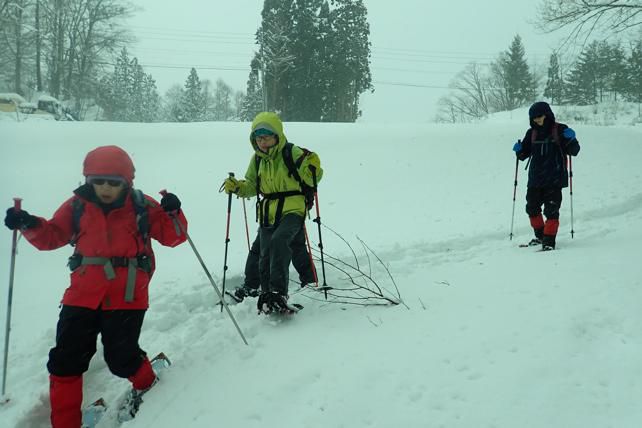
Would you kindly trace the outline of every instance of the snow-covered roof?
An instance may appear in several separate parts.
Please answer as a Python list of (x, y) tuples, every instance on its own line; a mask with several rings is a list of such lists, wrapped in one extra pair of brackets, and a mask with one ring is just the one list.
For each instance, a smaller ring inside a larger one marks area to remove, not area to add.
[(25, 102), (26, 100), (20, 95), (16, 93), (0, 93), (0, 101), (10, 101), (15, 102), (19, 104)]
[(59, 102), (56, 98), (46, 95), (40, 95), (38, 100), (40, 101), (44, 101), (55, 102), (59, 103)]

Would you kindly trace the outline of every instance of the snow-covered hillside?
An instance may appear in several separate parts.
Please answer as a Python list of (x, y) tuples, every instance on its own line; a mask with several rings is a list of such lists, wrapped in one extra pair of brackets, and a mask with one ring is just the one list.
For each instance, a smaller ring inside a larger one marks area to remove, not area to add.
[[(318, 293), (291, 288), (292, 300), (306, 305), (304, 311), (283, 323), (257, 316), (252, 300), (231, 308), (250, 344), (244, 345), (226, 314), (220, 311), (215, 293), (187, 243), (173, 250), (155, 245), (158, 268), (150, 290), (151, 303), (140, 344), (150, 355), (164, 350), (174, 363), (160, 384), (147, 394), (139, 416), (126, 427), (178, 427), (369, 427), (642, 427), (640, 360), (642, 356), (642, 265), (639, 260), (642, 248), (642, 128), (622, 125), (610, 127), (578, 125), (563, 116), (557, 118), (575, 128), (582, 148), (574, 162), (574, 239), (570, 234), (570, 197), (565, 189), (557, 251), (542, 253), (516, 247), (531, 237), (524, 206), (526, 174), (520, 164), (514, 240), (509, 241), (515, 161), (511, 145), (524, 134), (528, 121), (524, 110), (473, 125), (318, 124), (288, 123), (284, 126), (290, 141), (319, 152), (326, 172), (319, 193), (322, 221), (349, 241), (357, 253), (363, 254), (357, 235), (387, 264), (407, 306), (364, 307), (325, 303)], [(137, 167), (135, 186), (154, 196), (164, 187), (180, 196), (194, 242), (221, 287), (227, 198), (217, 190), (229, 171), (242, 175), (250, 162), (249, 123), (145, 124), (49, 122), (1, 123), (0, 200), (8, 209), (14, 196), (23, 197), (23, 209), (49, 218), (82, 179), (82, 162), (86, 153), (98, 145), (119, 144), (131, 154)], [(41, 253), (21, 239), (15, 277), (8, 386), (11, 402), (0, 407), (0, 427), (37, 428), (48, 426), (46, 355), (54, 340), (59, 301), (68, 283), (67, 261), (71, 248)], [(85, 401), (101, 396), (113, 405), (129, 383), (110, 374), (99, 350), (85, 378)], [(247, 249), (241, 201), (234, 200), (227, 287), (239, 285)], [(5, 321), (11, 234), (4, 226), (0, 231), (0, 320)], [(350, 261), (351, 250), (326, 228), (321, 231), (327, 253)], [(345, 287), (345, 276), (328, 265), (327, 283)], [(253, 200), (246, 202), (251, 233), (255, 233)], [(307, 222), (313, 245), (318, 242), (316, 223)], [(391, 285), (383, 269), (374, 270), (383, 285)], [(100, 426), (115, 427), (111, 412)]]

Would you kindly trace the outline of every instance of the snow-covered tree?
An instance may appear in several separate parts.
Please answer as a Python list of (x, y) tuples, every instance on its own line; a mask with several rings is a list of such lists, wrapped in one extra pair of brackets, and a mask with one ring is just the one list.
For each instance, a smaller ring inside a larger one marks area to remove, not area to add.
[(516, 35), (513, 40), (508, 50), (502, 53), (499, 58), (491, 67), (491, 77), (494, 88), (491, 92), (490, 100), (493, 107), (496, 111), (511, 110), (529, 104), (534, 101), (536, 94), (536, 89), (537, 85), (526, 61), (525, 50), (519, 35)]
[(552, 104), (561, 104), (564, 98), (564, 83), (559, 64), (557, 54), (553, 53), (550, 57), (546, 85), (543, 94), (546, 97), (550, 99)]
[(151, 122), (156, 120), (158, 116), (160, 101), (155, 82), (151, 75), (146, 74), (136, 58), (130, 59), (127, 49), (123, 48), (115, 64), (113, 73), (108, 74), (101, 79), (98, 92), (97, 103), (103, 110), (105, 120), (132, 122)]
[(180, 103), (180, 108), (182, 120), (180, 121), (189, 122), (203, 121), (206, 119), (207, 105), (207, 101), (203, 91), (202, 85), (195, 68), (192, 68), (188, 77), (185, 83), (183, 96)]

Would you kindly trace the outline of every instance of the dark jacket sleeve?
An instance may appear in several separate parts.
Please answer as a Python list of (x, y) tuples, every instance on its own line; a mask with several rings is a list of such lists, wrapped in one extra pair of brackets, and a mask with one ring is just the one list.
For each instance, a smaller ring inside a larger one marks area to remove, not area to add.
[(564, 130), (568, 128), (568, 126), (564, 124), (559, 124), (559, 133), (560, 143), (563, 150), (565, 154), (572, 156), (577, 156), (580, 150), (580, 146), (578, 141), (576, 138), (570, 139), (565, 138), (563, 135)]

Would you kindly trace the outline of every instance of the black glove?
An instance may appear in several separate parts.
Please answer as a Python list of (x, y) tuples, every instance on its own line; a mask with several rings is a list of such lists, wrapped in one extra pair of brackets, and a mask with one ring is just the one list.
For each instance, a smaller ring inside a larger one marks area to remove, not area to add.
[(16, 210), (13, 206), (6, 211), (6, 216), (4, 220), (5, 226), (11, 230), (28, 229), (36, 227), (39, 223), (38, 218), (30, 214), (24, 210)]
[(174, 194), (170, 193), (165, 193), (160, 202), (161, 206), (163, 210), (169, 213), (173, 213), (178, 212), (181, 206), (181, 203), (178, 197)]

